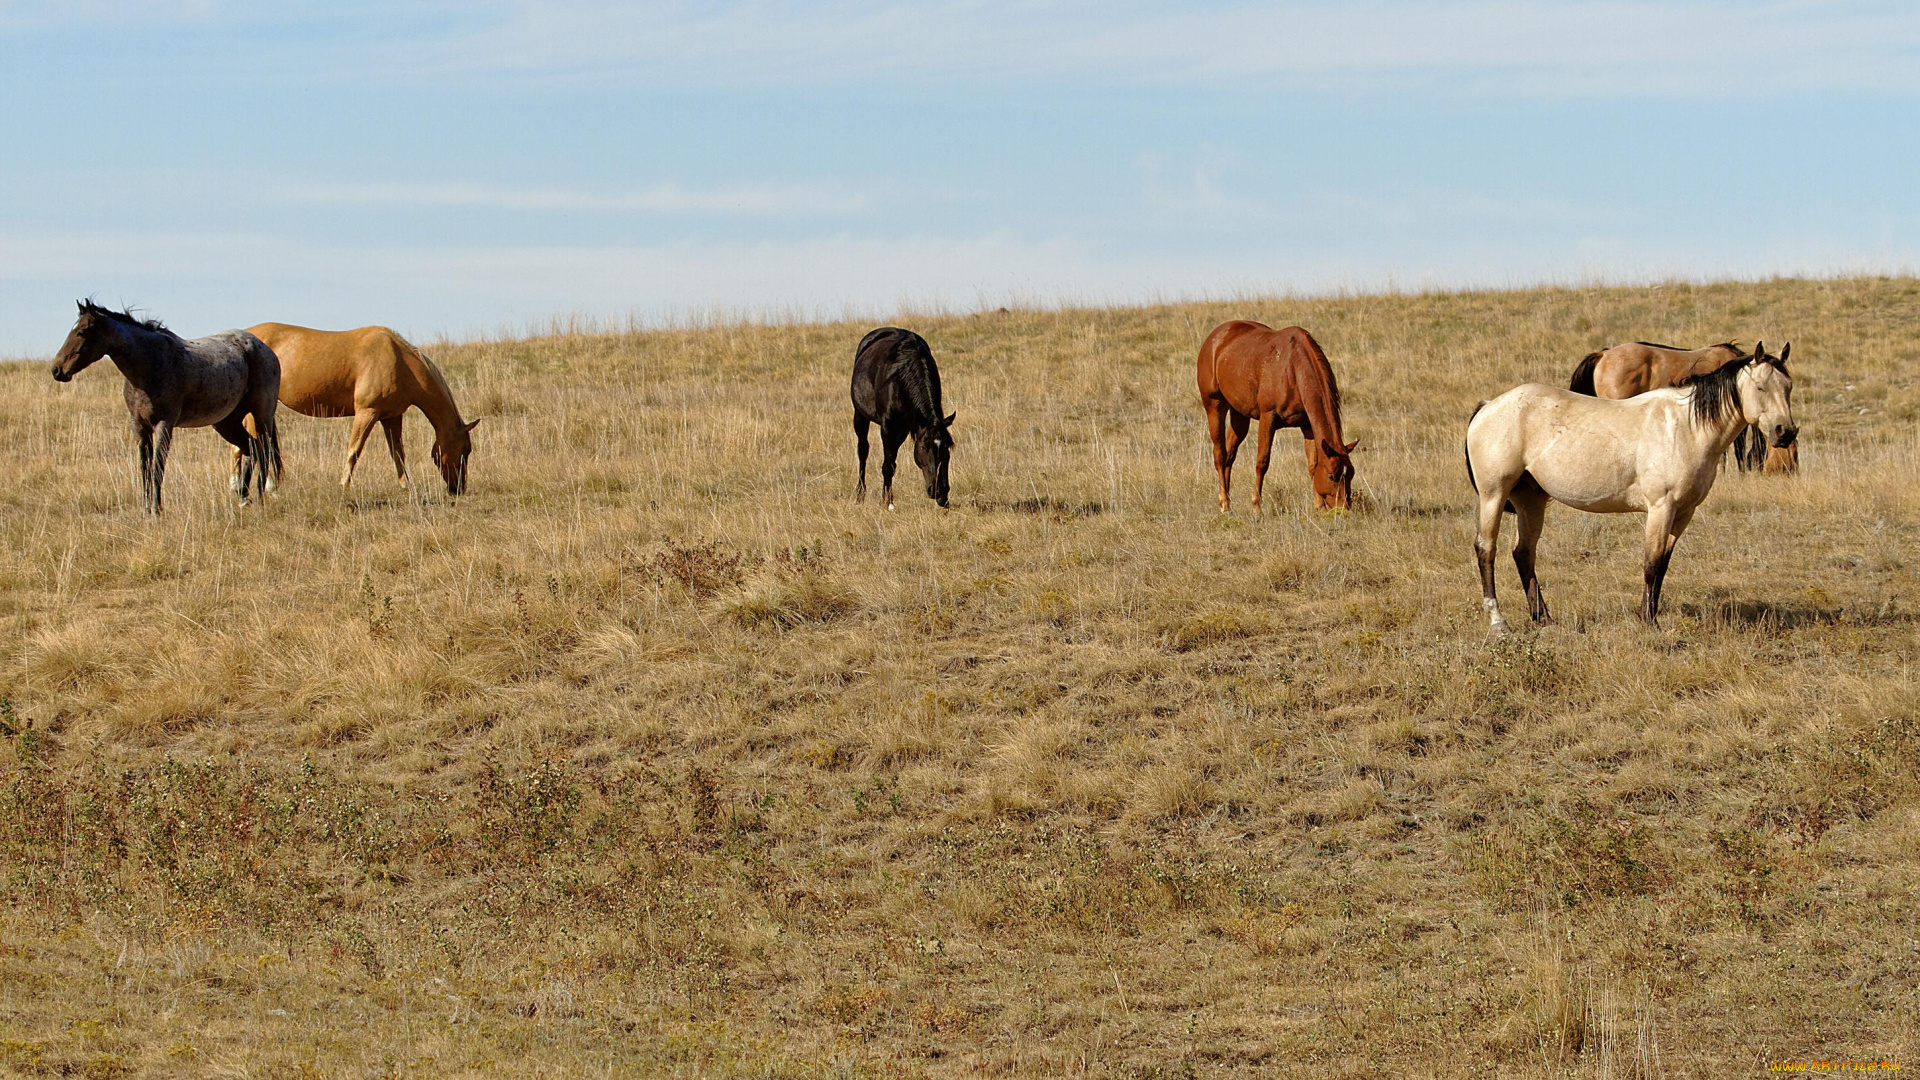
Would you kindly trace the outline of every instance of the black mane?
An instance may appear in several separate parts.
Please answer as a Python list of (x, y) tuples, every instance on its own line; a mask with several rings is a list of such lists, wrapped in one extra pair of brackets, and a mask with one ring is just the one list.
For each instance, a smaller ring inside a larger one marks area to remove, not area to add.
[(151, 332), (171, 332), (159, 319), (141, 319), (127, 311), (116, 311), (98, 304), (90, 299), (80, 302), (81, 312), (104, 317)]
[(1690, 352), (1703, 351), (1714, 348), (1726, 348), (1735, 353), (1737, 357), (1745, 357), (1744, 351), (1734, 342), (1730, 341), (1692, 349), (1665, 344), (1646, 341), (1640, 341), (1636, 343), (1645, 346), (1679, 352)]
[(1769, 363), (1785, 373), (1785, 365), (1773, 355), (1761, 354), (1737, 358), (1710, 371), (1685, 377), (1673, 384), (1675, 388), (1690, 390), (1690, 414), (1695, 421), (1702, 424), (1717, 424), (1738, 407), (1738, 379), (1740, 372), (1753, 363)]

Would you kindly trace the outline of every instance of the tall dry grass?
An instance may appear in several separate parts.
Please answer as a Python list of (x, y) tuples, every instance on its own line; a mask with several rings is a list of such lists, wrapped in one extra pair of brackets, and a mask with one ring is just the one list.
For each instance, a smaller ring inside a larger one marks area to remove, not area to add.
[[(935, 511), (909, 475), (898, 513), (855, 504), (845, 380), (861, 325), (730, 326), (446, 345), (432, 350), (479, 426), (471, 498), (407, 497), (372, 451), (351, 495), (336, 488), (343, 424), (285, 417), (286, 486), (267, 506), (231, 507), (225, 451), (204, 431), (178, 439), (164, 519), (142, 518), (117, 380), (107, 368), (58, 387), (36, 365), (0, 368), (0, 726), (0, 1069), (28, 1075), (598, 1075), (741, 1076), (1718, 1075), (1780, 1059), (1914, 1058), (1920, 825), (1914, 570), (1920, 281), (1859, 280), (1284, 300), (920, 319), (958, 413), (953, 512)], [(1793, 340), (1803, 474), (1794, 480), (1725, 475), (1675, 555), (1664, 630), (1638, 627), (1638, 519), (1551, 512), (1540, 558), (1560, 626), (1489, 646), (1478, 608), (1460, 438), (1472, 403), (1523, 380), (1560, 382), (1583, 353), (1618, 339), (1713, 341)], [(1231, 316), (1311, 327), (1340, 372), (1362, 506), (1344, 517), (1311, 513), (1294, 437), (1277, 439), (1267, 519), (1219, 516), (1191, 371), (1200, 337)], [(418, 473), (432, 480), (417, 416), (409, 438)]]

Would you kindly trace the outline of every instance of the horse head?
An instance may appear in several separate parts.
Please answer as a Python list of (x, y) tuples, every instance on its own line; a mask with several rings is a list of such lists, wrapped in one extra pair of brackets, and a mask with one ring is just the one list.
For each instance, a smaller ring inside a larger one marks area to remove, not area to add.
[(51, 367), (51, 375), (57, 381), (66, 382), (106, 354), (107, 346), (105, 330), (109, 321), (106, 311), (88, 301), (77, 301), (79, 315), (72, 329), (56, 354)]
[(432, 460), (442, 474), (450, 496), (464, 495), (467, 484), (467, 467), (472, 448), (471, 433), (479, 422), (477, 418), (473, 422), (457, 423), (445, 432), (438, 435), (431, 452)]
[(958, 412), (914, 430), (913, 435), (915, 461), (926, 478), (928, 496), (944, 509), (949, 503), (949, 461), (954, 442), (950, 429)]
[(1787, 343), (1778, 357), (1767, 355), (1763, 342), (1758, 342), (1753, 353), (1740, 370), (1738, 387), (1741, 410), (1748, 421), (1756, 426), (1774, 448), (1783, 448), (1793, 444), (1797, 437), (1797, 427), (1792, 416), (1791, 403), (1792, 379), (1786, 367), (1791, 345)]
[(1358, 444), (1357, 440), (1343, 445), (1333, 440), (1308, 438), (1307, 442), (1310, 480), (1316, 497), (1317, 507), (1324, 510), (1347, 510), (1351, 504), (1351, 485), (1355, 470), (1350, 455)]

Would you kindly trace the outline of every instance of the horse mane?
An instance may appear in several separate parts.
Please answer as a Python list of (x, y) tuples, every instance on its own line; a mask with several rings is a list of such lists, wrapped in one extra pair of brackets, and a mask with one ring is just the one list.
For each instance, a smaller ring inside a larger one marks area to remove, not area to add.
[(81, 302), (80, 307), (83, 312), (107, 318), (148, 332), (172, 333), (158, 318), (142, 319), (125, 310), (117, 311), (98, 304), (90, 298)]
[(1717, 348), (1725, 348), (1733, 352), (1736, 357), (1744, 358), (1746, 354), (1735, 342), (1729, 341), (1692, 349), (1646, 341), (1640, 341), (1636, 343), (1644, 346), (1678, 352), (1699, 352)]
[[(1323, 349), (1308, 331), (1299, 327), (1292, 327), (1290, 335), (1306, 361), (1303, 366), (1313, 371), (1320, 381), (1331, 410), (1330, 418), (1332, 431), (1318, 431), (1320, 425), (1316, 422), (1314, 435), (1333, 445), (1338, 453), (1344, 454), (1343, 434), (1340, 429), (1340, 393), (1332, 367)], [(1309, 417), (1313, 417), (1312, 405), (1308, 404)]]
[(448, 383), (438, 367), (425, 352), (398, 334), (393, 332), (394, 339), (419, 362), (420, 366), (452, 410), (456, 423), (465, 423)]
[(901, 381), (908, 398), (927, 424), (936, 426), (943, 417), (940, 386), (930, 350), (923, 339), (909, 331), (897, 331), (900, 336), (894, 355)]
[(1690, 415), (1696, 423), (1710, 425), (1719, 423), (1737, 407), (1738, 395), (1737, 385), (1739, 373), (1751, 362), (1763, 362), (1772, 364), (1784, 372), (1784, 367), (1774, 356), (1742, 356), (1707, 372), (1691, 375), (1677, 381), (1672, 385), (1677, 389), (1690, 390)]

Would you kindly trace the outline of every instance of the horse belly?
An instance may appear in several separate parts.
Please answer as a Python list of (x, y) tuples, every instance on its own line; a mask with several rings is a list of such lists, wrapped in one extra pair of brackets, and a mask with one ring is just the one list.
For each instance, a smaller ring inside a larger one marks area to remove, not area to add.
[(1527, 471), (1547, 494), (1556, 501), (1585, 512), (1612, 513), (1643, 511), (1645, 506), (1638, 496), (1637, 478), (1630, 462), (1617, 462), (1591, 457), (1570, 457), (1532, 463)]
[(205, 427), (218, 423), (234, 413), (244, 400), (248, 381), (247, 370), (242, 363), (220, 365), (206, 372), (194, 387), (183, 395), (179, 419), (175, 422), (177, 427)]

